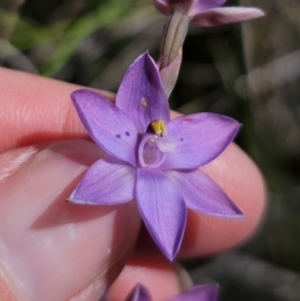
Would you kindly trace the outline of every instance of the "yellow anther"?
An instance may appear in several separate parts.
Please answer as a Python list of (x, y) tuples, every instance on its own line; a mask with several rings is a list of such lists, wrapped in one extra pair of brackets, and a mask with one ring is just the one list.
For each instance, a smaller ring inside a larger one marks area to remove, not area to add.
[(156, 135), (160, 135), (165, 136), (167, 134), (167, 130), (165, 124), (163, 120), (157, 120), (152, 122), (151, 123), (151, 127), (154, 132)]

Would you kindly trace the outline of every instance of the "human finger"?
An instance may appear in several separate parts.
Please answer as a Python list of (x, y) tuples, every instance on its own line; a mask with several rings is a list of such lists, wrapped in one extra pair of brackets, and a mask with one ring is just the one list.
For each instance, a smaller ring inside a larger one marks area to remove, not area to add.
[(201, 214), (190, 210), (186, 232), (189, 234), (185, 236), (180, 255), (182, 257), (186, 257), (205, 256), (225, 251), (240, 244), (252, 235), (259, 226), (264, 214), (266, 203), (266, 193), (264, 180), (260, 171), (250, 158), (235, 144), (231, 144), (220, 156), (210, 163), (203, 167), (201, 169), (211, 177), (225, 192), (242, 211), (245, 216), (237, 219), (223, 218)]
[(0, 155), (0, 294), (0, 300), (7, 301), (15, 300), (22, 301), (64, 301), (70, 299), (84, 301), (97, 300), (117, 276), (125, 264), (134, 246), (140, 227), (140, 219), (135, 204), (131, 202), (122, 205), (105, 207), (97, 206), (81, 206), (72, 204), (65, 201), (75, 187), (87, 167), (100, 158), (102, 154), (93, 142), (78, 140), (71, 140), (56, 143), (46, 146), (31, 146), (12, 150)]
[[(88, 137), (71, 102), (70, 97), (71, 92), (79, 88), (78, 86), (22, 72), (10, 70), (5, 68), (0, 68), (0, 75), (2, 86), (0, 97), (1, 108), (0, 113), (0, 127), (1, 131), (0, 148), (1, 152), (17, 147), (36, 144), (42, 142), (62, 139), (81, 138), (87, 139)], [(114, 97), (107, 92), (107, 97)]]

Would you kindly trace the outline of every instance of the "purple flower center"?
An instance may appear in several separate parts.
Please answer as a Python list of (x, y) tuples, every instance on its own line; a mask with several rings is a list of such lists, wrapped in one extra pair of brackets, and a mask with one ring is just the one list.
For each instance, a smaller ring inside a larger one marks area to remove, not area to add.
[(165, 153), (159, 148), (160, 140), (164, 139), (165, 138), (154, 134), (152, 134), (146, 133), (143, 137), (140, 143), (138, 151), (138, 155), (140, 166), (143, 167), (158, 168), (164, 161), (165, 157)]
[[(154, 132), (152, 133), (146, 132), (143, 136), (138, 149), (138, 157), (140, 166), (144, 168), (146, 167), (151, 168), (157, 168), (161, 166), (165, 160), (167, 153), (174, 151), (177, 145), (176, 141), (167, 136), (167, 131), (166, 126), (163, 120), (157, 120), (150, 123), (149, 128)], [(180, 140), (183, 141), (182, 137)]]

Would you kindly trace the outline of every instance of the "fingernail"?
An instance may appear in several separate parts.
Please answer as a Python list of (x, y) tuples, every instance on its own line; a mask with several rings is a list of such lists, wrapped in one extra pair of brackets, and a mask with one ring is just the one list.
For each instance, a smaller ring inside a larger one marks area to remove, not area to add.
[(178, 278), (179, 284), (181, 291), (184, 291), (188, 289), (194, 285), (190, 276), (183, 266), (177, 261), (176, 260), (173, 264), (173, 269), (174, 269), (176, 273)]
[[(12, 164), (0, 187), (0, 274), (2, 269), (11, 281), (12, 289), (16, 295), (21, 296), (20, 300), (41, 301), (64, 301), (81, 292), (87, 288), (91, 291), (91, 284), (97, 283), (91, 295), (100, 295), (106, 288), (109, 276), (117, 273), (131, 251), (138, 233), (140, 221), (134, 202), (130, 202), (120, 206), (94, 206), (74, 205), (64, 201), (68, 197), (88, 167), (103, 155), (97, 146), (91, 142), (78, 140), (60, 142), (49, 146), (42, 150), (30, 149), (10, 154), (11, 161), (19, 161), (24, 163), (18, 164)], [(85, 300), (82, 294), (80, 300)]]
[(33, 146), (28, 146), (30, 147), (25, 147), (9, 151), (0, 155), (0, 184), (4, 183), (5, 180), (12, 174), (29, 160), (34, 154), (38, 152), (38, 148), (37, 148)]

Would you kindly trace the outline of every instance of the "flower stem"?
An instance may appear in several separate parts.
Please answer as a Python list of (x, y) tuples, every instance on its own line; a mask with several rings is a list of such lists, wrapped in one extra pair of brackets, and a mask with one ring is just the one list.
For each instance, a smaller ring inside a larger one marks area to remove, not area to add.
[(189, 21), (189, 17), (187, 16), (185, 11), (183, 7), (178, 5), (174, 5), (173, 13), (168, 19), (165, 25), (162, 38), (161, 51), (160, 56), (162, 61), (161, 64), (160, 69), (163, 69), (169, 66), (178, 54), (182, 46), (186, 36), (188, 28)]

